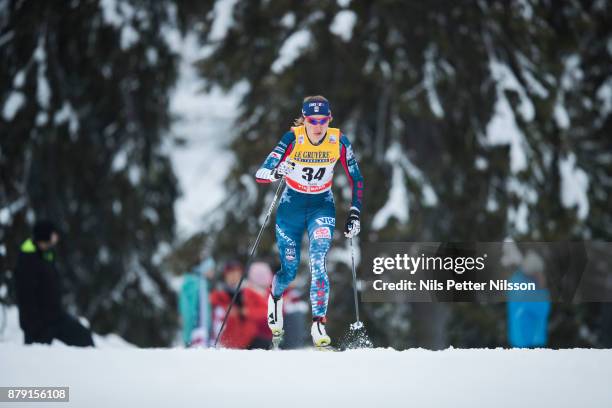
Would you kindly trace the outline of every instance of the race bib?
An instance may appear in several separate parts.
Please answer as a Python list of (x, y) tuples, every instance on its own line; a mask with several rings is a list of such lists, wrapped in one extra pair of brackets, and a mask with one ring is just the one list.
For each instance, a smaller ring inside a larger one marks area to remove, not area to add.
[(340, 130), (336, 128), (329, 128), (323, 142), (316, 146), (311, 143), (306, 134), (304, 126), (293, 128), (296, 138), (295, 146), (288, 159), (295, 163), (295, 168), (286, 178), (287, 185), (291, 188), (302, 193), (313, 194), (324, 192), (330, 189), (332, 185), (333, 173), (334, 167), (340, 156), (340, 145), (339, 140), (340, 134)]

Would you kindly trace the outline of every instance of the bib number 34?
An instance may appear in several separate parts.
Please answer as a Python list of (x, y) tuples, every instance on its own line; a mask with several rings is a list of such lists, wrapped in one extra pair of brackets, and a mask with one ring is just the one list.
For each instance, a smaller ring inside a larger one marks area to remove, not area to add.
[(302, 170), (302, 178), (307, 181), (318, 180), (322, 180), (326, 170), (327, 169), (323, 167), (318, 169), (315, 174), (315, 169), (310, 167), (304, 167)]

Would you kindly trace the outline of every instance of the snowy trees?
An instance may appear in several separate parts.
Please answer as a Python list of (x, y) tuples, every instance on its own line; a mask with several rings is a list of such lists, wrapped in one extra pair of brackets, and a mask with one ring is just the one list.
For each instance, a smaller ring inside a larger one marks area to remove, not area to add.
[[(602, 136), (610, 131), (610, 60), (610, 7), (606, 2), (554, 3), (549, 1), (521, 2), (492, 1), (460, 3), (450, 1), (420, 2), (347, 1), (294, 3), (280, 0), (227, 3), (223, 29), (212, 30), (212, 23), (200, 30), (203, 39), (212, 43), (210, 53), (200, 64), (202, 74), (212, 84), (228, 89), (242, 81), (250, 86), (243, 103), (233, 150), (239, 159), (227, 183), (236, 205), (227, 206), (226, 238), (220, 235), (217, 246), (221, 251), (236, 247), (234, 225), (253, 224), (269, 192), (261, 188), (254, 193), (248, 178), (276, 140), (290, 125), (304, 95), (323, 94), (331, 100), (336, 126), (342, 128), (355, 146), (366, 182), (363, 236), (365, 240), (478, 241), (513, 239), (551, 240), (610, 237), (608, 192), (612, 162), (609, 138)], [(427, 305), (399, 305), (383, 313), (389, 322), (423, 313)], [(336, 291), (346, 283), (339, 241), (330, 257)], [(331, 313), (338, 312), (331, 320), (342, 318), (345, 293), (335, 294)], [(469, 321), (469, 313), (483, 314), (477, 308), (457, 310), (459, 321)], [(337, 217), (343, 219), (347, 206), (347, 194), (340, 195)], [(375, 330), (389, 336), (394, 339), (391, 323)], [(372, 317), (386, 308), (382, 305), (369, 305)], [(430, 344), (449, 344), (433, 333)], [(503, 342), (503, 333), (493, 328), (496, 343)], [(494, 309), (495, 321), (503, 319), (502, 309)], [(410, 336), (405, 328), (400, 330), (404, 339)], [(439, 319), (427, 320), (444, 323), (443, 310)], [(599, 214), (599, 221), (593, 224), (593, 214)], [(473, 317), (482, 321), (494, 317)]]
[(1, 111), (0, 117), (2, 185), (0, 192), (2, 271), (11, 271), (17, 248), (13, 244), (27, 237), (26, 220), (31, 222), (34, 216), (53, 218), (63, 230), (60, 261), (66, 291), (79, 313), (87, 317), (98, 332), (116, 331), (137, 344), (166, 344), (174, 334), (173, 296), (153, 260), (159, 245), (173, 238), (174, 215), (172, 205), (177, 195), (176, 182), (162, 142), (170, 120), (167, 107), (169, 90), (175, 80), (177, 61), (161, 32), (175, 23), (169, 2), (103, 1), (46, 2), (3, 1), (0, 5)]
[[(167, 344), (174, 319), (171, 295), (157, 265), (160, 246), (173, 240), (174, 215), (172, 207), (178, 193), (164, 142), (171, 119), (167, 101), (177, 76), (177, 58), (169, 44), (180, 30), (200, 36), (206, 57), (197, 65), (209, 87), (245, 89), (231, 147), (237, 159), (227, 179), (227, 201), (207, 218), (212, 226), (204, 235), (219, 257), (247, 254), (249, 243), (259, 224), (257, 218), (272, 192), (254, 185), (253, 172), (298, 113), (302, 96), (320, 93), (330, 98), (335, 122), (354, 144), (366, 182), (362, 237), (369, 241), (404, 240), (431, 241), (611, 239), (612, 223), (609, 193), (612, 189), (611, 122), (612, 101), (612, 30), (610, 6), (606, 1), (561, 2), (539, 1), (411, 2), (367, 1), (305, 2), (281, 0), (155, 1), (117, 0), (50, 2), (0, 1), (0, 205), (0, 270), (10, 271), (17, 250), (8, 244), (27, 235), (26, 225), (34, 215), (55, 218), (64, 230), (63, 262), (70, 294), (98, 331), (116, 329), (136, 344)], [(405, 346), (427, 336), (429, 344), (444, 345), (453, 337), (443, 330), (449, 311), (445, 306), (368, 305), (365, 312), (385, 325), (370, 325), (383, 343)], [(335, 296), (332, 318), (339, 322), (350, 318), (350, 279), (347, 250), (339, 240), (329, 258)], [(493, 322), (502, 317), (499, 309), (484, 317), (482, 309), (451, 306), (457, 322)], [(350, 189), (339, 173), (336, 191), (339, 219), (345, 219)], [(418, 327), (417, 314), (440, 322), (441, 327)], [(274, 253), (271, 233), (263, 238), (261, 253)], [(198, 251), (202, 235), (188, 244)], [(3, 273), (0, 283), (9, 282), (9, 274)], [(498, 333), (490, 344), (504, 340)]]

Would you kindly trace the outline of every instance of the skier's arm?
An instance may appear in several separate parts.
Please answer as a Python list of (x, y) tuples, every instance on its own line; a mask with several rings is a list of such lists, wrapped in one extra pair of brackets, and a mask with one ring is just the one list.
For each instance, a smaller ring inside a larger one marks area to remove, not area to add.
[(364, 181), (360, 171), (351, 145), (347, 137), (343, 133), (340, 138), (341, 150), (340, 160), (351, 185), (352, 191), (352, 195), (351, 210), (361, 211)]
[(258, 183), (269, 183), (275, 180), (273, 172), (285, 158), (292, 152), (295, 141), (295, 135), (292, 130), (286, 133), (285, 133), (281, 139), (270, 154), (269, 154), (264, 162), (257, 171), (255, 176)]
[(340, 141), (341, 145), (341, 151), (340, 160), (348, 178), (352, 188), (352, 199), (351, 206), (344, 230), (344, 234), (347, 238), (351, 238), (360, 233), (360, 214), (362, 203), (363, 188), (364, 186), (363, 179), (353, 152), (352, 147), (348, 139), (345, 135), (341, 135)]

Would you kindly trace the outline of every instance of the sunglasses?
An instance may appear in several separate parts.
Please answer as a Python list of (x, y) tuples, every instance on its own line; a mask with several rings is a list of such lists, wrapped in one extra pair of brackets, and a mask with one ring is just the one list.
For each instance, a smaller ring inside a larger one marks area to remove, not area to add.
[(305, 117), (305, 121), (312, 125), (324, 125), (328, 123), (331, 119), (331, 116), (328, 116), (320, 119), (316, 119), (311, 117), (306, 116), (308, 117)]

